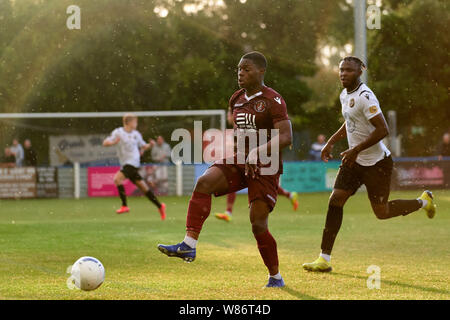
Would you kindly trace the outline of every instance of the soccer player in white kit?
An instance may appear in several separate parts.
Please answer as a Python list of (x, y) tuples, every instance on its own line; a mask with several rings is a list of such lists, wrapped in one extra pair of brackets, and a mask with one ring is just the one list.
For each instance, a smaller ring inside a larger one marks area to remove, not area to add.
[(387, 219), (399, 216), (404, 216), (423, 208), (429, 218), (433, 218), (436, 210), (432, 193), (428, 190), (423, 192), (419, 198), (411, 200), (396, 200), (388, 201), (393, 162), (390, 152), (381, 140), (389, 134), (387, 125), (375, 94), (359, 79), (365, 66), (358, 57), (350, 56), (345, 58), (340, 62), (339, 71), (340, 80), (344, 88), (340, 96), (342, 107), (342, 112), (345, 122), (341, 127), (328, 141), (321, 151), (321, 159), (326, 162), (331, 158), (331, 153), (334, 143), (347, 137), (349, 149), (341, 153), (342, 161), (329, 202), (328, 210), (322, 239), (321, 252), (318, 259), (311, 263), (302, 264), (304, 269), (310, 271), (328, 272), (332, 270), (330, 261), (332, 248), (343, 219), (343, 207), (349, 197), (353, 195), (363, 183), (366, 187), (373, 211), (378, 219)]
[(121, 168), (114, 176), (114, 182), (118, 189), (122, 204), (121, 208), (116, 211), (119, 215), (130, 211), (127, 205), (127, 199), (123, 183), (127, 178), (140, 189), (143, 194), (153, 203), (157, 206), (162, 220), (166, 220), (165, 203), (160, 203), (152, 191), (143, 180), (138, 171), (140, 166), (140, 157), (142, 152), (152, 147), (142, 139), (142, 135), (137, 131), (138, 119), (135, 115), (128, 113), (123, 116), (123, 127), (115, 129), (109, 137), (104, 140), (103, 145), (107, 147), (117, 145), (117, 151)]

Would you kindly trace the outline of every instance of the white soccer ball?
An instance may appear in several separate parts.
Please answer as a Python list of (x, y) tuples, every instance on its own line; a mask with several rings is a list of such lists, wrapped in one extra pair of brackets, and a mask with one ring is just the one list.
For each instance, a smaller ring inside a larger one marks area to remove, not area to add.
[(78, 259), (72, 266), (71, 271), (71, 275), (74, 285), (78, 288), (85, 291), (95, 290), (104, 282), (105, 274), (105, 270), (102, 263), (97, 259), (93, 257), (86, 256)]

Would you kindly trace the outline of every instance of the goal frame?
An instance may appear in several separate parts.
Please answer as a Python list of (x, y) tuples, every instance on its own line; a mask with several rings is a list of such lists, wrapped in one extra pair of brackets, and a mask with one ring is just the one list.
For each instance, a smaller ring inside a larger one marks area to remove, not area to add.
[(137, 116), (148, 117), (154, 116), (155, 117), (180, 116), (195, 116), (200, 115), (204, 116), (213, 115), (218, 115), (220, 118), (220, 130), (225, 131), (226, 127), (226, 111), (222, 109), (211, 109), (207, 110), (179, 110), (157, 111), (129, 111), (107, 112), (66, 112), (44, 113), (0, 113), (0, 119), (39, 119), (62, 118), (120, 118), (127, 113), (132, 113)]

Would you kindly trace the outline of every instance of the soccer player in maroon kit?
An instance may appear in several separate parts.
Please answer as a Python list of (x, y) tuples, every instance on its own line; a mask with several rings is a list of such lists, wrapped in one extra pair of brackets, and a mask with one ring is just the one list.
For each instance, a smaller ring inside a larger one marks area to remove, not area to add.
[[(236, 192), (228, 193), (226, 199), (226, 211), (222, 213), (215, 213), (215, 218), (229, 222), (232, 220), (232, 213), (234, 204), (237, 196)], [(297, 192), (290, 192), (284, 189), (279, 185), (278, 188), (278, 195), (281, 195), (287, 198), (291, 201), (294, 211), (296, 211), (299, 205), (298, 200), (298, 196)], [(234, 120), (232, 111), (230, 109), (227, 114), (227, 121), (230, 125), (234, 125)]]
[[(276, 241), (268, 230), (268, 218), (276, 203), (279, 177), (282, 172), (281, 150), (292, 143), (292, 130), (285, 103), (282, 97), (274, 90), (264, 85), (264, 77), (267, 66), (266, 58), (260, 52), (251, 52), (244, 55), (241, 59), (238, 66), (238, 84), (241, 89), (234, 93), (229, 102), (229, 109), (233, 115), (235, 131), (244, 130), (258, 131), (265, 128), (268, 132), (266, 144), (258, 140), (257, 147), (251, 150), (246, 148), (245, 163), (238, 163), (239, 157), (235, 151), (233, 159), (221, 160), (214, 163), (197, 181), (189, 203), (186, 227), (186, 235), (183, 242), (173, 245), (158, 245), (159, 250), (170, 257), (178, 257), (187, 262), (193, 262), (196, 256), (196, 245), (204, 222), (210, 214), (211, 208), (211, 195), (219, 196), (235, 192), (248, 187), (248, 198), (250, 210), (250, 219), (254, 236), (262, 258), (269, 272), (269, 280), (266, 287), (284, 287), (284, 282), (279, 271), (279, 266)], [(279, 159), (279, 166), (277, 172), (271, 175), (263, 174), (261, 168), (271, 166), (255, 161), (260, 159), (261, 154), (271, 155), (276, 154)], [(275, 137), (270, 136), (271, 129), (277, 129), (279, 134)]]

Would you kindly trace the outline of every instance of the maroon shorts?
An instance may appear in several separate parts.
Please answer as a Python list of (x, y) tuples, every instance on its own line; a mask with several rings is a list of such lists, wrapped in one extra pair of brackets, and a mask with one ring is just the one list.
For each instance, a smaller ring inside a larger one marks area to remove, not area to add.
[(245, 176), (245, 164), (226, 164), (221, 160), (211, 165), (211, 167), (215, 166), (221, 169), (227, 179), (229, 187), (227, 192), (223, 193), (214, 193), (216, 197), (226, 194), (236, 192), (245, 188), (248, 188), (248, 198), (249, 206), (254, 200), (259, 199), (265, 201), (269, 208), (269, 212), (271, 212), (275, 206), (277, 198), (278, 192), (279, 178), (280, 174), (270, 175), (259, 175), (259, 179), (255, 179)]

